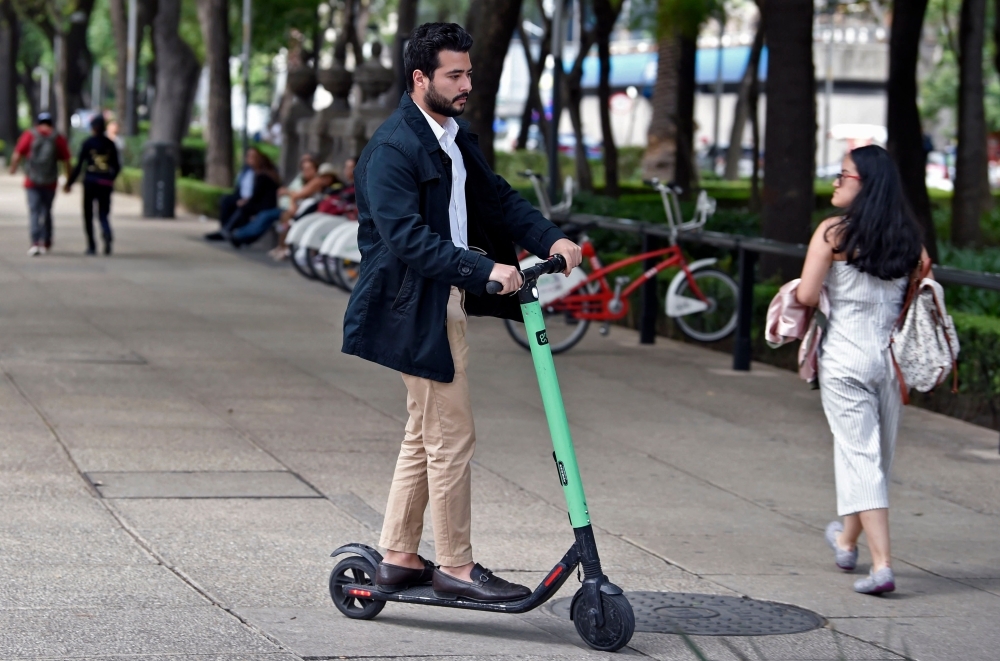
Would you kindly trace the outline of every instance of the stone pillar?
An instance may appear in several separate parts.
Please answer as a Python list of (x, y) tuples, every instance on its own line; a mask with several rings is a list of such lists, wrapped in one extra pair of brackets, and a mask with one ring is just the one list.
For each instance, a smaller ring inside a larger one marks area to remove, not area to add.
[(351, 110), (348, 100), (348, 96), (354, 83), (354, 75), (344, 68), (343, 64), (335, 58), (333, 66), (320, 72), (319, 81), (333, 97), (333, 103), (317, 115), (313, 128), (316, 147), (314, 151), (322, 161), (330, 163), (339, 169), (348, 155), (344, 145), (346, 133), (342, 123), (351, 117)]
[(355, 156), (361, 152), (374, 132), (396, 109), (396, 103), (388, 104), (382, 103), (380, 97), (392, 87), (395, 81), (395, 75), (391, 69), (382, 65), (380, 61), (382, 45), (377, 42), (372, 45), (372, 56), (356, 69), (354, 79), (361, 91), (361, 102), (355, 110), (352, 127), (350, 132), (352, 153), (350, 155)]
[(289, 96), (282, 108), (280, 119), (282, 137), (279, 170), (283, 180), (287, 181), (293, 177), (298, 168), (298, 161), (305, 148), (300, 136), (300, 123), (315, 115), (312, 105), (312, 97), (317, 84), (315, 72), (309, 67), (298, 67), (288, 71), (287, 87)]

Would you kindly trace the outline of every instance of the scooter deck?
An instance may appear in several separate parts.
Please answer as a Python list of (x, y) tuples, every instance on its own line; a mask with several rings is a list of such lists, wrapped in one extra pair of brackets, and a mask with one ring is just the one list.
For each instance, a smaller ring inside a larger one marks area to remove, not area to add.
[[(539, 599), (541, 604), (549, 595), (533, 593), (527, 597), (513, 601), (499, 602), (480, 602), (462, 598), (452, 599), (444, 599), (436, 596), (431, 586), (417, 586), (394, 592), (385, 592), (372, 585), (352, 584), (342, 588), (345, 592), (360, 599), (371, 599), (390, 602), (414, 603), (422, 605), (429, 605), (498, 612), (522, 612), (533, 607), (530, 603)], [(559, 587), (551, 585), (556, 589), (545, 588), (543, 592), (555, 592)]]

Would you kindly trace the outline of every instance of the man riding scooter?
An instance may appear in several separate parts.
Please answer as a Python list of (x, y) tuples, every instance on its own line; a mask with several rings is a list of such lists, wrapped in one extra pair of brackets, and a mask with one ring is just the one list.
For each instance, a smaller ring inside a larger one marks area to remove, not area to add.
[[(387, 550), (374, 579), (384, 592), (431, 584), (437, 596), (488, 602), (510, 601), (528, 596), (532, 590), (497, 577), (474, 561), (471, 544), (471, 461), (476, 441), (467, 376), (468, 346), (465, 338), (467, 314), (521, 319), (516, 297), (485, 295), (488, 280), (503, 284), (502, 294), (515, 293), (521, 284), (514, 242), (539, 256), (564, 255), (568, 273), (581, 262), (581, 250), (490, 169), (466, 123), (453, 119), (463, 112), (472, 87), (471, 36), (457, 24), (433, 23), (416, 28), (407, 43), (403, 61), (408, 85), (396, 112), (376, 131), (358, 160), (355, 176), (359, 222), (360, 274), (345, 315), (343, 351), (400, 371), (407, 390), (408, 420), (391, 487), (380, 542)], [(425, 509), (430, 504), (438, 567), (417, 555)]]

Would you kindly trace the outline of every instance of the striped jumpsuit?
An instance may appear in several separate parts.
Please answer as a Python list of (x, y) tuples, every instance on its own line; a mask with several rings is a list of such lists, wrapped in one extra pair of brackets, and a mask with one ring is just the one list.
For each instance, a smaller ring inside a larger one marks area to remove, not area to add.
[(843, 516), (868, 510), (888, 507), (888, 484), (900, 413), (901, 397), (888, 349), (890, 331), (899, 314), (905, 294), (907, 279), (884, 280), (861, 272), (844, 261), (834, 261), (825, 280), (831, 308), (818, 363), (822, 403), (834, 438), (835, 473), (838, 515)]

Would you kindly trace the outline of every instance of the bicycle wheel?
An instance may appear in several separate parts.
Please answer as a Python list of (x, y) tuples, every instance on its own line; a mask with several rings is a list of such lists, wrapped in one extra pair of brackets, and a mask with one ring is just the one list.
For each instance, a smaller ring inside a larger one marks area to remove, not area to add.
[[(712, 269), (695, 271), (692, 276), (702, 294), (708, 299), (709, 305), (708, 309), (674, 318), (683, 333), (692, 339), (703, 342), (712, 342), (720, 340), (733, 333), (737, 324), (738, 288), (734, 280), (723, 272)], [(697, 298), (691, 290), (689, 281), (684, 279), (676, 294), (691, 299)]]
[[(577, 319), (570, 313), (556, 311), (549, 307), (542, 307), (550, 347), (553, 354), (559, 354), (571, 348), (581, 340), (589, 328), (590, 321)], [(523, 323), (508, 320), (504, 320), (505, 325), (512, 338), (525, 349), (530, 350), (527, 334)], [(599, 283), (593, 282), (582, 288), (589, 293), (597, 293), (600, 289)]]
[(336, 258), (336, 272), (342, 288), (349, 292), (353, 291), (357, 282), (360, 272), (360, 262), (356, 262), (345, 258)]
[(337, 259), (329, 255), (322, 255), (321, 260), (324, 272), (326, 276), (326, 280), (338, 287), (344, 287), (338, 276), (335, 261)]
[(326, 274), (323, 268), (322, 258), (317, 249), (311, 248), (306, 248), (304, 260), (309, 271), (315, 279), (326, 284), (334, 284), (326, 278)]
[(290, 260), (294, 268), (304, 277), (308, 279), (315, 279), (315, 276), (308, 267), (306, 261), (306, 249), (293, 245), (290, 248)]

